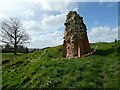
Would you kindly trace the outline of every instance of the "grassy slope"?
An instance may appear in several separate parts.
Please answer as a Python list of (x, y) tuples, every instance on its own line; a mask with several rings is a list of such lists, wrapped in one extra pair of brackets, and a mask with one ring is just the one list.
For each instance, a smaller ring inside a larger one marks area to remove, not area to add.
[[(114, 52), (114, 43), (100, 43), (97, 50), (95, 54), (91, 55), (91, 56), (74, 59), (63, 59), (62, 56), (62, 46), (59, 46), (50, 48), (46, 48), (46, 54), (42, 55), (45, 51), (45, 49), (33, 53), (25, 54), (21, 54), (19, 53), (16, 57), (15, 55), (14, 57), (12, 53), (3, 54), (3, 59), (2, 64), (3, 68), (2, 81), (3, 88), (42, 88), (55, 87), (66, 88), (70, 87), (85, 88), (117, 88), (118, 86), (118, 56), (119, 55)], [(91, 44), (91, 48), (95, 48), (96, 44)]]

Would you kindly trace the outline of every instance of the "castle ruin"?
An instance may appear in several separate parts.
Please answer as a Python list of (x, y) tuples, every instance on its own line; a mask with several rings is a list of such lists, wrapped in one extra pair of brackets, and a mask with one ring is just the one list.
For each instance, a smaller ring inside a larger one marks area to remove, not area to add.
[(82, 18), (79, 14), (78, 15), (76, 11), (70, 11), (66, 17), (66, 20), (64, 24), (65, 26), (64, 36), (63, 49), (63, 57), (70, 58), (80, 57), (86, 54), (91, 52), (91, 51), (88, 39), (86, 29), (87, 31), (86, 26), (83, 21), (83, 16)]

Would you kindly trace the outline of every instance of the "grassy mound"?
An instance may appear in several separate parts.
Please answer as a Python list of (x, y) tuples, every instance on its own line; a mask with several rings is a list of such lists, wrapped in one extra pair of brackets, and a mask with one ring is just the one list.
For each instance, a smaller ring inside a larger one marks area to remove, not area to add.
[[(2, 64), (2, 88), (4, 89), (9, 88), (7, 89), (13, 88), (17, 89), (22, 88), (50, 88), (48, 87), (57, 88), (118, 88), (118, 76), (119, 76), (118, 72), (119, 68), (118, 61), (119, 54), (115, 52), (115, 47), (114, 43), (105, 43), (101, 42), (98, 46), (97, 51), (92, 55), (85, 57), (74, 59), (72, 59), (62, 58), (62, 46), (58, 46), (44, 49), (37, 51), (33, 53), (24, 54), (20, 53), (16, 56), (15, 56), (11, 53), (3, 53), (2, 56), (3, 57)], [(96, 45), (96, 43), (92, 44), (91, 45), (92, 49), (94, 49)]]

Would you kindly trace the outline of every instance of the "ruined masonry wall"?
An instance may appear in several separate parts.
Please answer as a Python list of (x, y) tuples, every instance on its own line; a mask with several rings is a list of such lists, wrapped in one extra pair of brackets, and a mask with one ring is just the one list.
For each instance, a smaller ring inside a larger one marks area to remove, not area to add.
[(87, 31), (86, 26), (83, 22), (83, 17), (79, 16), (76, 11), (70, 11), (66, 17), (66, 20), (64, 24), (65, 26), (64, 36), (63, 49), (63, 57), (67, 57), (71, 58), (78, 57), (84, 56), (83, 55), (88, 53), (91, 52), (91, 51), (88, 39), (86, 29)]

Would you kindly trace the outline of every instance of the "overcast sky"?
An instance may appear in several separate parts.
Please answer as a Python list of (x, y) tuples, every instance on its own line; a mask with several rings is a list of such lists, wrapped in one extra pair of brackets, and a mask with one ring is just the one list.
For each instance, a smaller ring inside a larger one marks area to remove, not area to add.
[[(31, 38), (30, 43), (31, 44), (27, 44), (28, 47), (35, 48), (40, 48), (54, 46), (61, 45), (63, 42), (64, 26), (65, 18), (66, 20), (66, 15), (70, 10), (74, 10), (78, 12), (81, 17), (82, 15), (85, 25), (86, 23), (89, 41), (90, 42), (100, 42), (98, 41), (105, 42), (109, 42), (113, 41), (118, 38), (118, 5), (117, 1), (119, 0), (114, 0), (115, 2), (104, 2), (109, 0), (100, 0), (98, 1), (100, 2), (87, 2), (88, 0), (80, 0), (85, 2), (70, 2), (70, 0), (65, 0), (67, 1), (63, 0), (63, 2), (60, 2), (60, 0), (57, 2), (49, 2), (45, 0), (34, 1), (34, 0), (9, 0), (0, 0), (0, 22), (4, 19), (6, 19), (10, 17), (16, 17), (23, 21), (23, 27), (25, 28), (25, 32), (29, 34)], [(94, 1), (96, 0), (92, 0), (90, 1)], [(112, 0), (110, 0), (110, 1), (114, 1)]]

